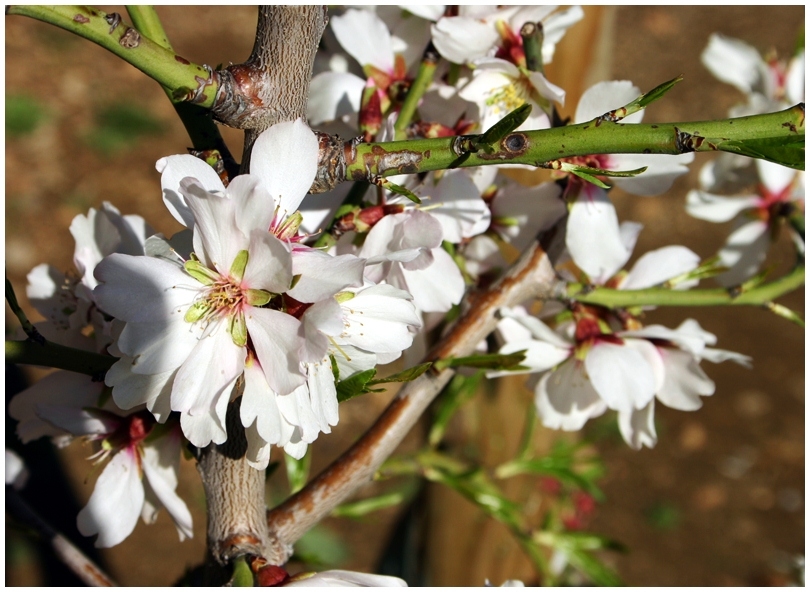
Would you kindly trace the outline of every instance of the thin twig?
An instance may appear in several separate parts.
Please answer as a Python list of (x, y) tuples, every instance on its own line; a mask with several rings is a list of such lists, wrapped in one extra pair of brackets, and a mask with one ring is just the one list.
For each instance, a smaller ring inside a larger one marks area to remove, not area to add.
[[(438, 373), (428, 372), (404, 387), (376, 422), (357, 443), (308, 484), (304, 489), (268, 513), (268, 525), (275, 552), (268, 559), (281, 564), (289, 558), (292, 544), (362, 485), (371, 480), (376, 471), (400, 443), (430, 403), (453, 376), (454, 372), (448, 369)], [(497, 322), (496, 312), (501, 307), (514, 305), (534, 297), (546, 298), (550, 296), (555, 282), (555, 274), (545, 248), (536, 242), (523, 255), (502, 280), (488, 291), (470, 296), (470, 307), (426, 359), (431, 360), (469, 355), (478, 343), (494, 329)], [(560, 231), (554, 231), (551, 236), (558, 236)]]
[(33, 510), (12, 487), (6, 486), (6, 509), (19, 521), (34, 528), (45, 540), (49, 541), (58, 558), (88, 586), (103, 587), (118, 586), (109, 576), (66, 538), (52, 527)]

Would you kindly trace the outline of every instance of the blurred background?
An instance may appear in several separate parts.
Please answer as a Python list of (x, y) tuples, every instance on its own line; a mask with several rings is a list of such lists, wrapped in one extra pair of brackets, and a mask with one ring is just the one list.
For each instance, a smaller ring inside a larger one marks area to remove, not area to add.
[[(601, 557), (630, 585), (780, 585), (789, 581), (792, 557), (804, 554), (805, 510), (805, 416), (804, 331), (761, 309), (654, 310), (644, 321), (673, 327), (689, 316), (718, 337), (718, 346), (754, 357), (753, 371), (730, 364), (702, 365), (718, 387), (699, 412), (685, 413), (658, 406), (655, 417), (660, 441), (655, 449), (636, 452), (624, 445), (611, 414), (591, 423), (583, 435), (604, 461), (605, 475), (599, 482), (606, 499), (587, 511), (581, 526), (625, 544), (627, 554), (607, 552)], [(135, 69), (88, 42), (56, 28), (21, 17), (6, 17), (6, 271), (27, 313), (38, 320), (24, 297), (27, 272), (43, 261), (65, 271), (72, 265), (73, 240), (67, 228), (74, 216), (109, 200), (124, 214), (138, 213), (167, 236), (181, 229), (164, 210), (154, 163), (161, 156), (186, 152), (187, 138), (161, 88)], [(685, 80), (646, 113), (645, 122), (720, 118), (744, 96), (716, 80), (699, 62), (711, 32), (719, 32), (787, 58), (804, 26), (804, 6), (726, 7), (592, 7), (559, 46), (548, 77), (568, 91), (566, 113), (572, 113), (579, 95), (590, 83), (606, 79), (629, 79), (645, 91), (682, 73)], [(482, 585), (485, 577), (497, 585), (509, 577), (535, 582), (532, 568), (506, 530), (457, 494), (438, 485), (423, 486), (403, 484), (412, 502), (369, 514), (360, 519), (330, 518), (310, 533), (295, 550), (310, 566), (399, 572), (413, 585)], [(139, 525), (124, 543), (94, 556), (123, 585), (170, 585), (203, 559), (205, 540), (205, 502), (193, 462), (184, 462), (179, 492), (194, 514), (195, 538), (181, 544), (165, 511), (154, 526)], [(56, 452), (45, 440), (22, 448), (6, 416), (6, 445), (22, 451), (33, 475), (25, 494), (27, 501), (71, 539), (93, 549), (75, 530), (75, 515), (89, 497), (96, 476), (86, 459), (93, 451), (81, 442)], [(158, 7), (175, 52), (198, 63), (217, 64), (244, 61), (253, 45), (256, 7)], [(684, 200), (707, 156), (698, 154), (689, 176), (679, 180), (665, 196), (644, 199), (612, 192), (621, 219), (644, 223), (636, 252), (682, 243), (705, 258), (717, 252), (731, 228), (690, 219), (683, 210)], [(530, 396), (518, 379), (478, 393), (451, 424), (447, 445), (496, 463), (513, 456)], [(6, 585), (67, 585), (69, 578), (24, 528), (6, 522)], [(327, 465), (373, 421), (393, 393), (368, 394), (342, 405), (340, 426), (314, 446), (313, 471)], [(507, 493), (520, 503), (549, 497), (548, 484), (534, 478), (510, 481)], [(43, 375), (42, 370), (6, 368), (6, 399), (24, 384)], [(792, 249), (784, 232), (768, 259), (778, 272), (792, 262)], [(282, 500), (288, 490), (282, 468), (269, 479), (268, 504)], [(781, 302), (804, 316), (804, 290), (786, 296)], [(241, 132), (222, 130), (234, 154), (241, 154)], [(537, 450), (545, 450), (562, 434), (545, 431), (537, 437)], [(415, 428), (403, 449), (418, 448), (426, 428)], [(387, 487), (375, 483), (358, 494), (364, 498)], [(125, 15), (124, 6), (100, 8)]]

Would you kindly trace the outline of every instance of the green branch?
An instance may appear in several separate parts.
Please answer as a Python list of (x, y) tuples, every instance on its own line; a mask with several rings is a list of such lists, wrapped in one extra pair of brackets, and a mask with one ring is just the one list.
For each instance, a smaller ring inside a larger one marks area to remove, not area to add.
[[(190, 103), (182, 99), (177, 99), (171, 87), (163, 86), (164, 91), (172, 103), (177, 114), (183, 124), (196, 151), (207, 151), (214, 150), (218, 152), (230, 178), (236, 177), (239, 168), (223, 139), (219, 130), (212, 118), (209, 110), (201, 106)], [(127, 11), (136, 29), (145, 37), (173, 54), (173, 49), (160, 20), (153, 6), (141, 5), (127, 5)], [(201, 155), (206, 161), (205, 155)]]
[(346, 163), (345, 180), (367, 180), (380, 176), (497, 164), (526, 164), (550, 169), (559, 159), (596, 154), (618, 154), (623, 153), (676, 155), (691, 152), (723, 151), (765, 159), (798, 169), (804, 170), (804, 103), (780, 112), (721, 120), (654, 124), (628, 124), (603, 120), (544, 130), (509, 133), (489, 150), (467, 151), (468, 147), (478, 142), (482, 136), (465, 136), (380, 143), (362, 143), (354, 146)]
[(35, 365), (56, 368), (93, 376), (102, 376), (118, 360), (113, 357), (64, 346), (49, 342), (42, 344), (28, 340), (24, 341), (7, 340), (5, 344), (6, 362), (11, 363)]
[(805, 279), (805, 268), (801, 264), (784, 276), (774, 281), (739, 290), (722, 288), (710, 289), (697, 289), (681, 291), (664, 288), (651, 288), (636, 290), (622, 290), (588, 286), (583, 284), (569, 284), (565, 291), (564, 297), (581, 303), (598, 305), (610, 308), (621, 308), (641, 306), (711, 306), (726, 305), (737, 306), (741, 305), (765, 307), (771, 309), (773, 300), (802, 286)]
[(394, 126), (396, 140), (403, 140), (406, 136), (406, 130), (412, 119), (416, 111), (419, 102), (431, 83), (440, 57), (431, 44), (430, 44), (423, 57), (417, 74), (409, 89)]
[(219, 84), (218, 78), (210, 67), (194, 64), (161, 46), (161, 42), (166, 40), (155, 41), (123, 22), (117, 13), (106, 14), (98, 10), (83, 6), (47, 6), (13, 5), (6, 8), (7, 15), (21, 15), (54, 25), (83, 37), (110, 51), (146, 74), (171, 91), (171, 95), (175, 101), (188, 101), (206, 108), (212, 108)]

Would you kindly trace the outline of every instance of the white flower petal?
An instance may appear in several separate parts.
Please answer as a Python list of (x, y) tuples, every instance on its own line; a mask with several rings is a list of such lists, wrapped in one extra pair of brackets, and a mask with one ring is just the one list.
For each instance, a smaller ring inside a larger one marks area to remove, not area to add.
[(700, 264), (700, 257), (686, 247), (674, 245), (658, 249), (644, 254), (636, 263), (620, 285), (620, 289), (629, 290), (642, 289), (658, 285), (672, 278), (695, 269)]
[(744, 93), (748, 93), (762, 85), (762, 76), (765, 65), (762, 58), (757, 50), (741, 41), (715, 33), (710, 36), (709, 44), (701, 55), (702, 63), (720, 80), (734, 86)]
[(646, 171), (636, 176), (627, 178), (615, 177), (610, 180), (615, 186), (635, 195), (652, 196), (661, 194), (669, 190), (676, 178), (689, 172), (687, 165), (694, 160), (693, 152), (680, 155), (640, 154), (620, 154), (611, 156), (612, 168), (623, 171), (647, 167)]
[(687, 352), (671, 348), (658, 348), (664, 363), (666, 375), (666, 379), (656, 395), (659, 401), (671, 408), (687, 411), (692, 411), (698, 409), (702, 406), (701, 396), (709, 396), (713, 394), (715, 389), (715, 384), (700, 367), (698, 362), (693, 355)]
[(371, 65), (387, 73), (392, 72), (394, 67), (394, 54), (392, 49), (390, 32), (384, 22), (373, 12), (366, 10), (349, 9), (342, 15), (334, 16), (330, 19), (332, 29), (337, 39), (345, 51), (351, 55), (362, 66)]
[(225, 188), (220, 178), (213, 168), (200, 159), (189, 154), (165, 157), (158, 160), (155, 167), (161, 174), (161, 184), (164, 202), (174, 218), (189, 229), (194, 227), (194, 219), (193, 215), (180, 191), (180, 181), (187, 177), (192, 177), (198, 180), (200, 184), (210, 192), (219, 192), (221, 196), (225, 194)]
[(153, 322), (170, 319), (178, 315), (182, 317), (201, 285), (184, 271), (175, 265), (159, 259), (118, 254), (112, 254), (104, 259), (96, 268), (95, 276), (101, 283), (93, 292), (99, 307), (109, 314), (120, 320), (130, 322)]
[(318, 125), (337, 120), (342, 120), (353, 126), (357, 126), (357, 115), (359, 111), (365, 82), (362, 78), (350, 73), (338, 72), (321, 72), (311, 80), (307, 110), (308, 121), (313, 125)]
[(499, 37), (495, 27), (476, 19), (464, 16), (440, 18), (431, 28), (432, 38), (435, 47), (444, 58), (456, 64), (464, 64), (486, 55), (490, 49), (497, 44)]
[[(574, 119), (575, 123), (584, 123), (605, 114), (610, 111), (621, 107), (636, 99), (642, 94), (639, 88), (629, 81), (605, 81), (593, 85), (583, 93), (578, 104)], [(622, 122), (629, 123), (636, 123), (640, 121), (642, 113), (626, 117)]]
[(571, 207), (567, 224), (566, 245), (575, 263), (597, 284), (603, 283), (619, 271), (629, 258), (631, 252), (623, 243), (619, 230), (618, 220), (615, 209), (604, 191), (593, 186), (584, 187)]
[(292, 273), (300, 277), (296, 285), (287, 293), (292, 297), (301, 302), (311, 303), (330, 297), (348, 287), (357, 287), (362, 286), (365, 261), (351, 254), (335, 256), (313, 249), (296, 249), (292, 255)]
[[(262, 132), (255, 142), (250, 165), (250, 173), (260, 178), (266, 189), (279, 206), (282, 215), (289, 215), (295, 212), (308, 192), (317, 173), (319, 148), (317, 139), (313, 132), (300, 118), (295, 121), (279, 123)], [(333, 17), (333, 23), (339, 17)]]
[(159, 438), (155, 445), (143, 445), (142, 465), (143, 471), (151, 489), (169, 513), (176, 526), (181, 541), (193, 537), (192, 517), (186, 505), (176, 493), (177, 481), (177, 462), (180, 453), (179, 444), (179, 438), (173, 435)]
[[(654, 397), (656, 386), (653, 370), (644, 355), (638, 350), (645, 347), (654, 349), (653, 345), (644, 340), (628, 340), (622, 345), (605, 342), (600, 342), (593, 345), (586, 355), (584, 366), (594, 388), (610, 408), (619, 411), (629, 411), (642, 408)], [(634, 341), (633, 347), (629, 347), (627, 341)], [(653, 350), (652, 355), (656, 355)]]
[(280, 395), (286, 395), (305, 383), (305, 378), (299, 367), (298, 353), (302, 343), (299, 335), (300, 323), (297, 319), (279, 311), (252, 307), (245, 315), (245, 321), (260, 363), (265, 373), (269, 386)]
[(407, 583), (403, 580), (395, 577), (341, 570), (328, 570), (302, 579), (298, 579), (282, 584), (286, 587), (407, 587)]
[(115, 546), (124, 540), (133, 531), (144, 502), (144, 491), (134, 450), (126, 449), (115, 454), (99, 476), (87, 505), (78, 513), (77, 526), (80, 533), (85, 536), (99, 535), (95, 543), (96, 548), (105, 548)]
[(696, 218), (713, 222), (724, 222), (729, 221), (744, 210), (756, 207), (760, 199), (756, 196), (746, 196), (729, 198), (697, 190), (692, 190), (687, 193), (686, 208), (687, 213)]
[(288, 290), (293, 278), (292, 263), (292, 256), (287, 245), (268, 232), (260, 230), (253, 230), (250, 236), (250, 245), (248, 251), (248, 261), (241, 284), (244, 289), (260, 289), (275, 293), (281, 293)]
[(721, 263), (725, 266), (731, 268), (726, 272), (715, 277), (722, 286), (730, 286), (739, 284), (751, 277), (756, 273), (764, 260), (771, 242), (768, 226), (765, 222), (757, 220), (745, 223), (735, 230), (728, 238), (725, 244), (718, 253)]
[(640, 410), (624, 411), (618, 412), (618, 420), (620, 431), (626, 443), (633, 449), (638, 450), (645, 446), (649, 448), (653, 448), (657, 442), (657, 436), (654, 423), (654, 400)]
[(535, 389), (535, 403), (538, 415), (544, 426), (554, 429), (562, 429), (568, 431), (580, 430), (588, 420), (604, 413), (607, 408), (605, 403), (593, 387), (583, 370), (582, 364), (574, 359), (570, 359), (554, 371), (543, 375)]
[(243, 372), (246, 353), (245, 348), (235, 345), (230, 334), (225, 326), (226, 319), (219, 321), (220, 326), (206, 333), (198, 342), (178, 371), (173, 382), (171, 399), (173, 410), (194, 415), (201, 415), (210, 412), (222, 397), (229, 398), (231, 388), (236, 380)]

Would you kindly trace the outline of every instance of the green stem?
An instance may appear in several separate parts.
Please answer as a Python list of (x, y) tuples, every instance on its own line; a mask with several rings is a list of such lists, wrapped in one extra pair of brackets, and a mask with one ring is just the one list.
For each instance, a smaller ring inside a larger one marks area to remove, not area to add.
[(438, 62), (439, 57), (431, 43), (425, 52), (415, 79), (414, 80), (403, 103), (394, 127), (396, 140), (404, 140), (406, 137), (406, 130), (412, 119), (416, 111), (419, 102), (432, 81)]
[(101, 376), (118, 360), (113, 357), (64, 346), (49, 342), (42, 344), (28, 340), (24, 341), (17, 341), (7, 340), (5, 344), (6, 362), (11, 363), (35, 365), (56, 368), (93, 376)]
[[(380, 143), (366, 143), (357, 145), (346, 167), (345, 180), (367, 180), (371, 177), (497, 164), (525, 164), (550, 168), (558, 159), (596, 154), (619, 154), (623, 153), (676, 155), (691, 152), (725, 151), (740, 153), (732, 143), (761, 140), (798, 141), (803, 145), (804, 125), (804, 103), (780, 112), (721, 120), (654, 124), (630, 124), (600, 121), (543, 130), (511, 133), (500, 141), (493, 152), (464, 153), (458, 147), (470, 143), (465, 141), (479, 136), (465, 136)], [(803, 169), (803, 161), (795, 166)]]
[(725, 288), (709, 289), (698, 289), (681, 291), (663, 288), (650, 288), (638, 290), (620, 290), (601, 287), (590, 287), (583, 284), (569, 284), (565, 291), (565, 297), (582, 303), (598, 305), (610, 308), (645, 306), (707, 306), (730, 305), (768, 306), (771, 301), (802, 286), (805, 278), (805, 268), (801, 264), (784, 276), (774, 281), (751, 288), (740, 293)]
[[(210, 68), (191, 63), (147, 37), (140, 34), (121, 20), (117, 13), (106, 14), (98, 10), (83, 6), (50, 6), (12, 5), (7, 8), (6, 14), (25, 16), (60, 27), (85, 38), (108, 50), (140, 70), (170, 90), (174, 100), (191, 101), (207, 109), (213, 106), (219, 83), (217, 77)], [(155, 23), (149, 22), (150, 29)]]
[(544, 38), (543, 26), (541, 22), (536, 23), (528, 22), (521, 27), (520, 32), (522, 38), (527, 70), (543, 73), (542, 47)]
[(126, 8), (134, 27), (143, 35), (168, 51), (174, 51), (166, 34), (161, 21), (154, 7), (147, 5), (127, 5)]
[[(235, 161), (208, 109), (174, 97), (171, 87), (162, 86), (165, 92), (172, 103), (177, 114), (184, 126), (195, 150), (200, 151), (217, 150), (231, 179), (238, 174), (238, 165)], [(173, 49), (154, 6), (140, 5), (127, 5), (127, 11), (135, 27), (142, 35), (173, 54)]]

